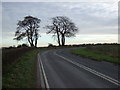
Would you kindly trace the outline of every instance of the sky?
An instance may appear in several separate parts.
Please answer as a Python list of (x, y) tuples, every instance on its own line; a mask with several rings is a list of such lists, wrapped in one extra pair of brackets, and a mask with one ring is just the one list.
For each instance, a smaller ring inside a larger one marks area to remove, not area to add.
[(0, 32), (2, 35), (2, 44), (0, 44), (0, 47), (4, 47), (11, 46), (15, 45), (16, 46), (23, 43), (28, 43), (27, 40), (17, 41), (13, 40), (15, 33), (17, 25), (16, 25), (19, 20), (23, 20), (24, 17), (28, 15), (41, 19), (40, 28), (39, 34), (42, 36), (38, 39), (38, 46), (48, 46), (48, 43), (51, 43), (55, 45), (58, 45), (55, 39), (55, 38), (52, 37), (52, 34), (49, 35), (45, 33), (48, 31), (42, 27), (44, 27), (49, 24), (51, 23), (51, 18), (57, 16), (66, 16), (72, 20), (75, 23), (79, 30), (75, 37), (67, 38), (66, 39), (66, 44), (74, 44), (93, 43), (118, 43), (118, 2), (115, 0), (103, 0), (99, 1), (91, 0), (91, 2), (82, 0), (78, 2), (77, 0), (70, 2), (71, 0), (68, 2), (69, 1), (63, 2), (59, 2), (56, 0), (49, 0), (51, 1), (46, 0), (46, 2), (35, 0), (29, 0), (29, 2), (25, 1), (26, 2), (22, 2), (18, 0), (18, 2), (15, 2), (15, 0), (5, 0), (0, 3), (0, 5), (2, 8), (2, 10), (0, 10), (2, 17), (1, 15), (2, 22), (0, 22), (0, 28), (2, 28), (2, 32), (1, 30)]

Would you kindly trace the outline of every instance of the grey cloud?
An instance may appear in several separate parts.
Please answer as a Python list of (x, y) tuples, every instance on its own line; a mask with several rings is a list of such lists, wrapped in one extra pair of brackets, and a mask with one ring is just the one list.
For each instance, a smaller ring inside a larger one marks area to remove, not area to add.
[[(114, 7), (111, 6), (115, 5), (117, 4), (111, 3), (76, 3), (72, 3), (60, 2), (62, 3), (48, 2), (44, 3), (44, 2), (24, 2), (14, 3), (16, 2), (10, 3), (6, 3), (8, 2), (4, 3), (3, 2), (2, 8), (3, 6), (3, 30), (8, 31), (8, 32), (11, 31), (15, 32), (16, 26), (17, 21), (23, 19), (24, 16), (28, 15), (32, 15), (41, 19), (42, 21), (40, 25), (41, 25), (41, 32), (45, 32), (47, 31), (42, 28), (43, 27), (49, 23), (50, 23), (50, 18), (54, 17), (55, 16), (60, 16), (60, 15), (64, 16), (64, 15), (69, 17), (69, 18), (73, 20), (79, 28), (80, 30), (84, 30), (84, 33), (103, 33), (105, 32), (98, 27), (102, 27), (117, 26), (117, 10), (116, 6)], [(112, 29), (114, 28), (107, 30), (106, 33), (116, 33), (117, 29)], [(81, 33), (82, 31), (78, 32)], [(91, 28), (93, 29), (88, 29)]]

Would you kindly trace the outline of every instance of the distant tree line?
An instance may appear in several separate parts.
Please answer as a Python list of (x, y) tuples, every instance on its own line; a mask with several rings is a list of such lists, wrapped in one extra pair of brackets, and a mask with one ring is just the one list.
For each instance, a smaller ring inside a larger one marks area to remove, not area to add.
[[(78, 28), (76, 26), (68, 17), (64, 16), (56, 16), (58, 17), (54, 17), (53, 16), (51, 25), (48, 25), (44, 27), (48, 30), (47, 33), (48, 34), (52, 33), (54, 37), (55, 36), (56, 37), (57, 35), (57, 41), (59, 45), (60, 46), (64, 46), (65, 44), (65, 37), (70, 37), (75, 36), (75, 35), (78, 30)], [(18, 21), (17, 25), (17, 29), (15, 33), (15, 38), (13, 39), (19, 41), (21, 40), (25, 38), (26, 38), (29, 43), (31, 47), (37, 47), (38, 37), (39, 39), (39, 33), (38, 33), (40, 25), (39, 25), (41, 21), (42, 20), (32, 16), (26, 16), (22, 21)]]
[[(90, 43), (88, 44), (76, 44), (68, 45), (64, 45), (64, 47), (81, 47), (94, 46), (98, 46), (101, 45), (99, 46), (104, 45), (120, 45), (120, 44), (116, 43), (99, 43), (93, 44), (95, 43)], [(21, 44), (23, 45), (19, 45), (15, 47), (16, 46), (3, 47), (1, 48), (4, 49), (12, 49), (16, 48), (14, 49), (19, 48), (28, 48), (30, 47), (26, 44)], [(50, 43), (49, 42), (48, 47), (60, 47), (55, 45), (54, 45)]]

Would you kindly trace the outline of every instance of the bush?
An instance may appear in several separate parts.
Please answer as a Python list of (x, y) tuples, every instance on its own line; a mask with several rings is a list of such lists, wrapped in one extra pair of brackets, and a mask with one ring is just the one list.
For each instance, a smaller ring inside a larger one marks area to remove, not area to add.
[(23, 45), (18, 45), (17, 48), (26, 47), (30, 47), (26, 44), (21, 44)]

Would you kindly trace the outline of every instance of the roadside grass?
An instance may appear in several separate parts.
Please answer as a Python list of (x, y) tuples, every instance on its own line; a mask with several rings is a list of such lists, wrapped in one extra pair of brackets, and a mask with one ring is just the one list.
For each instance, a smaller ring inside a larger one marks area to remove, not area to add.
[(13, 48), (9, 49), (2, 49), (2, 73), (3, 75), (8, 72), (9, 72), (8, 69), (9, 71), (9, 66), (10, 66), (16, 63), (17, 61), (18, 63), (18, 58), (25, 54), (26, 53), (34, 49), (35, 48)]
[(120, 46), (116, 45), (102, 45), (100, 46), (90, 46), (85, 48), (81, 48), (69, 51), (71, 52), (71, 53), (85, 57), (96, 60), (101, 61), (106, 61), (118, 64), (120, 64), (119, 55), (118, 54), (118, 50), (120, 50)]
[(37, 53), (41, 50), (39, 49), (36, 49), (32, 50), (28, 52), (25, 53), (25, 54), (18, 58), (17, 62), (13, 63), (15, 64), (9, 65), (6, 67), (10, 70), (6, 70), (9, 72), (5, 72), (5, 73), (2, 78), (2, 88), (35, 88), (36, 80), (36, 75), (35, 77), (36, 69)]

